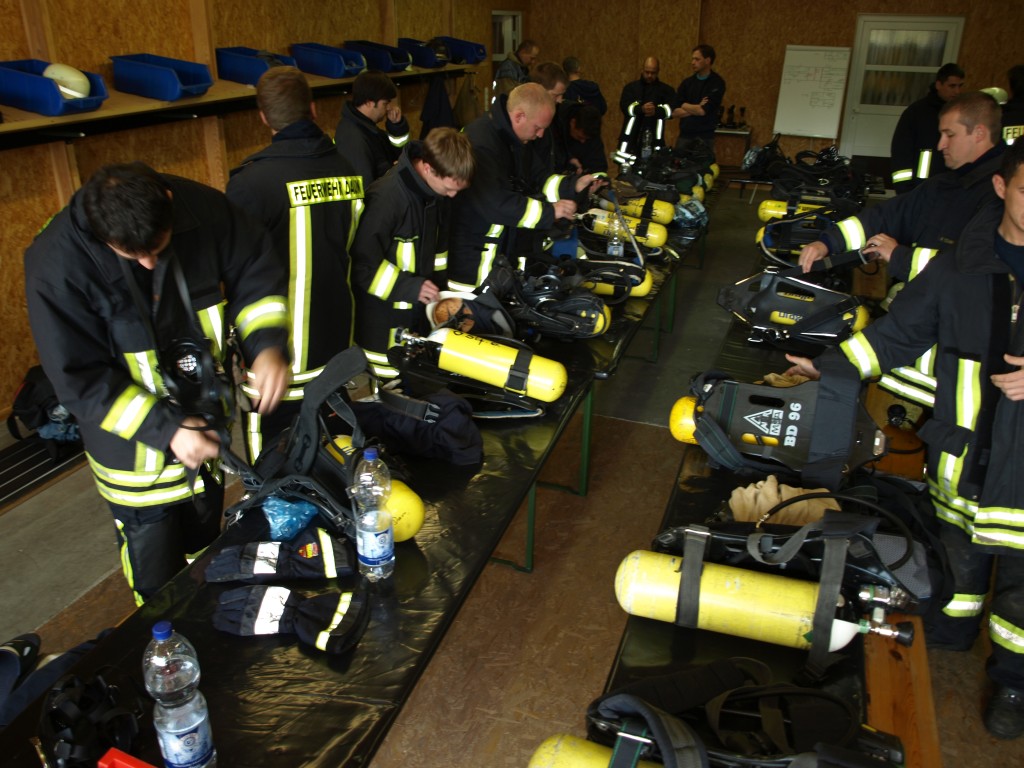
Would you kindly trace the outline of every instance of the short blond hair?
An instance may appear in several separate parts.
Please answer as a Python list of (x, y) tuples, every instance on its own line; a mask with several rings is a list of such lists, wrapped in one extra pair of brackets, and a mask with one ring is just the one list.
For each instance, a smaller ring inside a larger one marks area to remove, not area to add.
[(554, 111), (556, 107), (555, 99), (541, 84), (532, 82), (519, 85), (510, 92), (508, 99), (508, 111), (511, 115), (514, 111), (521, 110), (528, 116), (534, 116), (539, 109), (546, 108)]

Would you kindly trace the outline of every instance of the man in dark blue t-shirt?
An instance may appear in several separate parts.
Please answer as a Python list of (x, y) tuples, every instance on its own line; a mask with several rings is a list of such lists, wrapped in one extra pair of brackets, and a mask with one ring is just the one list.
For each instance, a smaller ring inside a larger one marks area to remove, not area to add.
[(722, 77), (712, 70), (716, 56), (714, 48), (709, 45), (702, 44), (693, 49), (691, 59), (692, 75), (682, 81), (678, 88), (672, 116), (680, 119), (679, 142), (695, 139), (703, 141), (714, 152), (714, 133), (717, 128), (720, 108), (726, 88), (726, 83)]

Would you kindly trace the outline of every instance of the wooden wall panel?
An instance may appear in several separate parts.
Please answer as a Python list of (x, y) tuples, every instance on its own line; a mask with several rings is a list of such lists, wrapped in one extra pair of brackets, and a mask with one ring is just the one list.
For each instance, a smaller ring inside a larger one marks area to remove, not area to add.
[(25, 33), (22, 15), (21, 4), (20, 0), (0, 0), (0, 18), (3, 22), (4, 32), (0, 37), (0, 61), (23, 59), (31, 57), (30, 50)]
[(107, 164), (139, 160), (161, 172), (174, 174), (205, 183), (211, 183), (203, 149), (203, 137), (199, 120), (190, 120), (181, 122), (141, 128), (128, 132), (105, 134), (83, 139), (76, 143), (81, 178), (84, 182), (99, 168)]
[[(728, 3), (704, 2), (702, 14), (702, 33), (706, 41), (715, 46), (719, 57), (716, 68), (727, 81), (726, 105), (747, 106), (746, 120), (752, 127), (754, 144), (762, 144), (771, 138), (786, 44), (854, 47), (858, 14), (892, 13), (894, 9), (891, 3), (878, 0), (858, 0), (846, 3), (830, 3), (827, 10), (807, 3), (781, 3), (768, 7), (757, 0), (732, 0)], [(1019, 41), (1024, 31), (1024, 8), (1019, 4), (984, 2), (968, 4), (954, 0), (905, 0), (898, 8), (898, 15), (964, 16), (965, 22), (959, 62), (965, 69), (968, 88), (980, 88), (995, 84), (1005, 86), (1005, 71), (1024, 58), (1019, 51)], [(830, 141), (783, 137), (782, 148), (790, 156), (801, 149), (825, 147)], [(737, 26), (737, 19), (743, 19), (743, 26)]]
[(194, 58), (192, 26), (189, 4), (178, 0), (103, 0), (87, 4), (79, 0), (46, 0), (53, 37), (53, 59), (104, 75), (109, 90), (113, 85), (111, 56), (144, 52), (189, 60)]
[(270, 142), (271, 136), (269, 129), (262, 123), (256, 111), (245, 111), (228, 114), (222, 118), (222, 122), (227, 150), (227, 165), (229, 169), (233, 169), (240, 165), (245, 158), (263, 148)]
[(382, 9), (389, 0), (349, 0), (325, 3), (320, 0), (288, 0), (284, 2), (254, 2), (250, 0), (216, 0), (211, 10), (214, 42), (217, 47), (232, 46), (245, 46), (287, 53), (291, 44), (298, 42), (316, 42), (338, 46), (346, 39), (365, 39), (393, 44), (394, 40), (384, 40), (385, 14)]
[(452, 10), (453, 2), (461, 7), (464, 3), (453, 0), (436, 0), (432, 2), (425, 0), (395, 0), (397, 32), (396, 37), (405, 37), (425, 41), (439, 35), (459, 37), (452, 33)]
[(7, 413), (15, 391), (27, 368), (38, 360), (28, 324), (24, 288), (23, 253), (39, 230), (60, 207), (59, 195), (51, 173), (49, 147), (39, 146), (17, 151), (0, 152), (0, 163), (4, 171), (0, 174), (0, 210), (2, 217), (0, 228), (0, 328), (4, 328), (0, 366), (0, 416)]

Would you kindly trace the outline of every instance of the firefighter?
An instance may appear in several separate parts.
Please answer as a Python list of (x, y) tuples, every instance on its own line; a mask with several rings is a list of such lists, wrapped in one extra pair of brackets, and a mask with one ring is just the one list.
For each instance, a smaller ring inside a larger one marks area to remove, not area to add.
[(1016, 65), (1008, 71), (1009, 98), (1003, 106), (1002, 120), (1003, 132), (1003, 139), (1007, 144), (1011, 144), (1024, 135), (1024, 65)]
[(42, 364), (61, 402), (76, 416), (98, 491), (112, 508), (124, 573), (140, 605), (186, 565), (186, 555), (200, 551), (219, 534), (223, 495), (222, 475), (215, 464), (230, 414), (223, 408), (225, 383), (216, 371), (224, 361), (232, 328), (259, 395), (253, 406), (262, 414), (274, 411), (288, 384), (286, 278), (267, 232), (214, 189), (186, 179), (160, 174), (139, 162), (101, 167), (39, 234), (25, 253), (26, 291), (30, 323)]
[(393, 170), (369, 187), (364, 213), (352, 247), (353, 281), (357, 289), (356, 342), (363, 348), (374, 372), (381, 378), (394, 378), (399, 373), (387, 360), (387, 349), (396, 343), (395, 333), (400, 327), (426, 336), (430, 329), (423, 306), (437, 299), (440, 291), (447, 288), (447, 268), (451, 199), (467, 187), (473, 176), (475, 161), (469, 138), (454, 129), (444, 127), (432, 129), (423, 142), (410, 141)]
[(936, 145), (939, 139), (939, 113), (943, 105), (960, 94), (964, 84), (964, 70), (955, 63), (947, 63), (940, 68), (926, 95), (908, 106), (900, 116), (891, 141), (892, 184), (898, 195), (909, 192), (926, 179), (948, 169), (940, 152), (936, 154)]
[(988, 731), (1000, 739), (1024, 736), (1024, 482), (1019, 466), (1024, 446), (1024, 328), (1019, 314), (1024, 276), (1024, 143), (1008, 149), (991, 183), (997, 196), (971, 220), (950, 252), (935, 260), (895, 298), (887, 315), (814, 361), (789, 355), (794, 366), (789, 373), (845, 372), (854, 367), (863, 379), (909, 361), (934, 345), (936, 382), (934, 416), (917, 433), (928, 445), (928, 486), (951, 568), (953, 584), (945, 592), (942, 608), (924, 619), (928, 648), (969, 651), (981, 629), (987, 594), (993, 592), (988, 624), (992, 650), (985, 669), (995, 688), (983, 717)]
[[(363, 178), (364, 187), (385, 174), (395, 162), (410, 136), (409, 124), (402, 114), (401, 108), (397, 101), (397, 88), (387, 75), (377, 70), (366, 70), (358, 75), (353, 82), (351, 98), (343, 104), (341, 117), (336, 127), (335, 140), (337, 151)], [(386, 131), (378, 127), (381, 122), (385, 123)]]
[[(251, 463), (298, 416), (305, 384), (314, 379), (333, 356), (352, 345), (354, 306), (349, 280), (349, 248), (363, 204), (363, 180), (336, 150), (333, 141), (316, 125), (316, 111), (309, 85), (303, 73), (293, 67), (281, 66), (268, 69), (257, 82), (257, 101), (260, 117), (271, 133), (271, 144), (243, 161), (231, 174), (226, 191), (228, 198), (263, 224), (271, 234), (278, 259), (290, 278), (288, 285), (290, 386), (280, 407), (270, 416), (251, 411), (245, 415), (246, 450)], [(256, 394), (247, 386), (247, 394)]]
[(536, 151), (536, 140), (544, 135), (555, 115), (555, 101), (539, 83), (526, 83), (497, 99), (488, 113), (464, 129), (474, 148), (476, 163), (473, 186), (454, 200), (452, 239), (449, 263), (449, 285), (455, 291), (471, 291), (486, 279), (497, 255), (503, 254), (512, 259), (531, 250), (532, 239), (524, 236), (517, 245), (517, 234), (548, 230), (558, 220), (571, 221), (576, 212), (575, 196), (601, 184), (590, 174), (571, 176), (549, 173), (550, 160)]
[(664, 146), (665, 122), (671, 115), (675, 94), (671, 86), (659, 80), (660, 62), (656, 57), (649, 57), (644, 60), (641, 78), (625, 85), (620, 97), (620, 108), (625, 118), (616, 156), (620, 162), (628, 156), (640, 157), (644, 134), (650, 135), (651, 150)]
[(515, 51), (509, 54), (498, 66), (494, 73), (492, 84), (492, 104), (497, 100), (498, 96), (509, 93), (518, 85), (525, 83), (529, 80), (530, 68), (540, 55), (540, 47), (535, 41), (527, 39), (520, 42)]
[[(911, 281), (939, 251), (956, 243), (963, 228), (979, 209), (995, 198), (990, 178), (999, 167), (1005, 146), (1000, 137), (1000, 106), (990, 95), (974, 91), (952, 99), (941, 109), (939, 150), (951, 172), (932, 177), (911, 192), (869, 207), (825, 230), (821, 239), (801, 248), (799, 262), (805, 272), (817, 261), (832, 253), (860, 250), (866, 255), (888, 262), (889, 275), (899, 281)], [(930, 354), (912, 366), (886, 373), (879, 384), (898, 396), (924, 406), (930, 406), (933, 401), (934, 378), (931, 372), (931, 358)]]

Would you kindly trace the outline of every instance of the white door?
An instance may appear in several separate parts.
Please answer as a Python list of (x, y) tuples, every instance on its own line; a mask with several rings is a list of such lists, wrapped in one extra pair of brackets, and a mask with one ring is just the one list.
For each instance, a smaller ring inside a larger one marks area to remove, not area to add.
[(503, 61), (510, 53), (514, 52), (521, 39), (522, 14), (518, 12), (496, 10), (492, 12), (492, 61), (497, 62)]
[(840, 152), (846, 156), (860, 155), (887, 158), (890, 153), (890, 141), (899, 117), (906, 106), (924, 96), (933, 82), (937, 71), (944, 63), (957, 61), (963, 25), (963, 17), (933, 17), (859, 14), (841, 135)]

